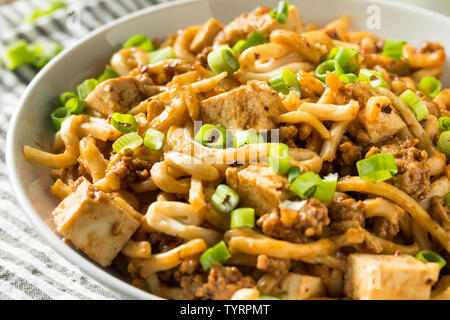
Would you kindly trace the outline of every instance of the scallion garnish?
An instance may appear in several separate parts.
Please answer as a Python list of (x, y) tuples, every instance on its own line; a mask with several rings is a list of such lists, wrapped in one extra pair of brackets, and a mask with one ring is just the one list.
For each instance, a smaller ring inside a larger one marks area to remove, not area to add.
[(227, 135), (225, 127), (208, 124), (204, 124), (200, 129), (194, 137), (194, 141), (195, 141), (205, 146), (215, 148), (222, 148), (226, 146), (226, 135)]
[(293, 166), (295, 167), (290, 167), (288, 171), (288, 181), (291, 185), (293, 182), (302, 172), (301, 168), (297, 166)]
[(412, 91), (408, 89), (403, 92), (399, 97), (402, 100), (408, 105), (415, 115), (416, 119), (419, 121), (426, 119), (429, 113), (426, 104)]
[(322, 183), (317, 185), (314, 193), (312, 197), (318, 200), (323, 202), (332, 200), (335, 192), (336, 191), (338, 175), (337, 173), (330, 173), (322, 179)]
[(30, 48), (36, 52), (36, 59), (32, 62), (33, 66), (40, 70), (52, 59), (60, 52), (64, 49), (59, 43), (52, 41), (47, 41), (42, 43), (34, 44), (30, 44)]
[(449, 131), (450, 129), (450, 117), (440, 117), (438, 120), (439, 126), (439, 130), (443, 132), (444, 131)]
[(124, 43), (123, 47), (125, 48), (134, 47), (138, 47), (148, 52), (151, 52), (155, 50), (154, 46), (151, 39), (150, 40), (147, 36), (140, 34), (131, 37), (128, 41)]
[(450, 157), (450, 131), (446, 131), (441, 133), (438, 140), (437, 145), (440, 151), (444, 153), (446, 156)]
[(407, 43), (406, 42), (402, 40), (392, 39), (386, 39), (384, 43), (382, 54), (383, 55), (390, 58), (397, 60), (401, 60), (403, 56), (402, 51), (403, 46)]
[(359, 63), (359, 59), (358, 52), (355, 50), (350, 48), (340, 47), (338, 50), (334, 59), (341, 67), (345, 73), (351, 73), (355, 71), (358, 67)]
[(309, 171), (304, 173), (297, 177), (291, 185), (289, 189), (295, 193), (295, 194), (301, 198), (307, 197), (311, 197), (315, 192), (317, 185), (322, 184), (322, 180), (318, 174)]
[(84, 81), (79, 85), (77, 86), (78, 96), (79, 94), (80, 99), (84, 100), (95, 88), (99, 83), (100, 82), (96, 79), (88, 79)]
[(105, 70), (102, 75), (100, 75), (98, 79), (99, 83), (100, 83), (107, 80), (118, 77), (119, 76), (117, 72), (108, 65), (105, 68)]
[(82, 100), (77, 97), (76, 98), (72, 98), (67, 101), (65, 105), (65, 109), (66, 107), (71, 113), (72, 114), (82, 114), (87, 104), (84, 100)]
[(427, 263), (436, 263), (440, 266), (441, 270), (447, 263), (447, 262), (442, 256), (435, 252), (431, 250), (420, 250), (414, 257), (426, 264)]
[(52, 112), (50, 116), (54, 127), (55, 131), (59, 131), (61, 127), (62, 122), (69, 117), (70, 117), (71, 113), (67, 108), (63, 107), (59, 107)]
[(371, 87), (374, 88), (384, 87), (385, 89), (387, 86), (387, 82), (382, 74), (376, 71), (372, 70), (365, 69), (361, 69), (359, 73), (359, 80), (363, 82), (368, 82)]
[(419, 86), (419, 90), (421, 91), (430, 98), (432, 99), (440, 92), (442, 88), (442, 84), (439, 80), (432, 76), (426, 76), (421, 79)]
[(348, 74), (343, 74), (339, 76), (340, 81), (345, 84), (354, 83), (356, 82), (358, 78), (357, 77), (355, 74), (351, 73), (346, 73)]
[(263, 143), (264, 141), (264, 137), (257, 133), (253, 130), (247, 130), (243, 131), (237, 131), (233, 138), (233, 147), (235, 148), (239, 148), (248, 144)]
[(252, 208), (240, 208), (232, 211), (231, 210), (230, 217), (231, 215), (230, 222), (230, 229), (241, 228), (254, 228), (255, 226), (255, 210)]
[(137, 122), (134, 116), (130, 114), (125, 114), (117, 113), (118, 112), (111, 114), (111, 122), (114, 128), (123, 133), (126, 133), (135, 132), (137, 128)]
[(63, 107), (70, 99), (74, 98), (78, 98), (78, 95), (76, 93), (72, 92), (65, 92), (61, 94), (60, 95), (58, 101), (60, 106)]
[(120, 137), (114, 142), (112, 146), (114, 151), (117, 153), (122, 154), (126, 153), (128, 151), (132, 151), (140, 147), (143, 143), (143, 139), (139, 135), (139, 134), (135, 132), (131, 132), (124, 135)]
[(6, 47), (3, 53), (2, 58), (2, 62), (7, 69), (13, 70), (22, 65), (32, 63), (37, 57), (36, 53), (31, 50), (27, 44), (25, 40), (18, 40), (18, 41)]
[(236, 43), (233, 47), (233, 51), (240, 53), (251, 47), (255, 46), (269, 42), (270, 41), (259, 33), (260, 32), (255, 31), (245, 40), (241, 40)]
[(217, 185), (217, 187), (215, 192), (211, 198), (211, 202), (214, 207), (219, 211), (223, 213), (228, 213), (232, 211), (238, 204), (240, 199), (237, 193), (233, 189), (228, 186), (224, 184)]
[(323, 82), (325, 82), (326, 78), (327, 71), (333, 73), (338, 76), (344, 74), (342, 67), (338, 64), (336, 60), (330, 60), (323, 62), (316, 68), (315, 73), (316, 77), (322, 81)]
[(277, 19), (278, 22), (282, 24), (285, 24), (287, 21), (288, 16), (289, 12), (289, 3), (285, 1), (280, 1), (278, 4), (277, 8), (273, 9), (269, 14), (273, 19)]
[(149, 128), (146, 133), (144, 137), (144, 145), (150, 149), (156, 151), (161, 150), (164, 144), (165, 139), (165, 135), (164, 133), (152, 128)]
[(175, 53), (173, 47), (169, 46), (149, 53), (149, 60), (151, 64), (157, 63), (157, 62), (169, 59), (175, 58)]
[(269, 153), (268, 151), (270, 165), (273, 172), (279, 174), (284, 174), (288, 173), (289, 167), (289, 147), (285, 144), (279, 143), (277, 144), (271, 144), (269, 148)]
[(361, 179), (366, 180), (371, 179), (377, 182), (389, 179), (394, 175), (398, 173), (398, 169), (393, 154), (387, 153), (380, 153), (371, 156), (365, 159), (358, 161), (356, 164), (359, 175)]
[(39, 18), (43, 16), (49, 15), (58, 9), (67, 7), (67, 5), (64, 1), (55, 0), (50, 2), (50, 7), (47, 9), (34, 9), (31, 15), (25, 19), (28, 22), (32, 22)]
[(297, 93), (297, 94), (301, 99), (301, 92), (300, 85), (298, 79), (294, 73), (290, 70), (286, 68), (278, 72), (275, 72), (271, 78), (270, 77), (269, 83), (276, 92), (280, 92), (286, 95), (292, 90)]
[(208, 64), (210, 68), (214, 73), (218, 74), (226, 72), (230, 75), (239, 69), (239, 63), (237, 58), (235, 54), (231, 48), (227, 45), (223, 45), (218, 47), (208, 54), (207, 59)]
[(225, 263), (231, 256), (231, 255), (224, 241), (219, 242), (219, 243), (205, 251), (200, 257), (199, 261), (204, 271), (205, 271), (209, 270), (212, 265), (217, 262), (220, 263)]

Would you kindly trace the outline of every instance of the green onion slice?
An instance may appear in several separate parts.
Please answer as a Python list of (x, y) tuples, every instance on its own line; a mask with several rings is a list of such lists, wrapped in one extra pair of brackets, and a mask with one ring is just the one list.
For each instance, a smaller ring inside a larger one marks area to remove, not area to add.
[(446, 156), (450, 157), (450, 131), (446, 131), (441, 133), (437, 143), (437, 145), (440, 151), (444, 153)]
[(50, 2), (50, 7), (47, 9), (34, 9), (30, 16), (25, 19), (28, 22), (32, 22), (39, 18), (43, 16), (49, 15), (51, 14), (58, 9), (67, 7), (67, 5), (64, 1), (55, 0)]
[(289, 147), (285, 144), (279, 143), (277, 144), (271, 144), (269, 148), (269, 153), (268, 151), (270, 165), (273, 172), (279, 174), (284, 174), (288, 173), (289, 167)]
[(231, 211), (230, 228), (230, 229), (241, 228), (254, 228), (255, 226), (255, 210), (252, 208), (241, 208)]
[(323, 202), (332, 200), (335, 192), (336, 190), (338, 175), (337, 173), (330, 173), (330, 174), (326, 176), (322, 179), (322, 183), (317, 185), (316, 187), (316, 191), (314, 193), (312, 197), (318, 200)]
[(112, 114), (111, 119), (112, 125), (118, 130), (123, 133), (126, 133), (135, 132), (137, 128), (137, 122), (134, 116), (130, 114), (125, 114), (117, 113), (117, 112)]
[(419, 86), (419, 90), (421, 91), (430, 98), (432, 99), (440, 92), (442, 88), (442, 84), (439, 80), (432, 76), (426, 76), (421, 79)]
[(175, 53), (173, 47), (169, 46), (149, 53), (149, 60), (151, 64), (157, 63), (157, 62), (169, 59), (175, 58)]
[(294, 192), (298, 196), (301, 198), (307, 197), (311, 197), (315, 193), (317, 186), (323, 183), (322, 180), (318, 174), (309, 171), (304, 173), (297, 177), (291, 185), (290, 190)]
[(139, 134), (135, 132), (131, 132), (124, 135), (118, 138), (112, 145), (113, 149), (116, 153), (123, 154), (130, 150), (134, 150), (140, 147), (143, 143), (143, 139), (139, 135)]
[(450, 129), (450, 117), (440, 117), (438, 120), (439, 126), (439, 130), (442, 131), (449, 131)]
[(211, 202), (214, 207), (219, 211), (223, 213), (228, 213), (232, 211), (238, 204), (240, 199), (237, 193), (233, 189), (228, 186), (224, 184), (217, 185), (217, 187), (215, 192), (211, 198)]
[(218, 74), (226, 72), (230, 75), (239, 69), (240, 65), (236, 56), (232, 49), (228, 45), (224, 45), (218, 47), (208, 54), (207, 60), (210, 68), (214, 73)]
[(115, 78), (119, 76), (117, 72), (108, 65), (107, 65), (104, 72), (103, 73), (98, 79), (99, 83), (100, 83), (109, 79)]
[(350, 48), (340, 47), (336, 54), (335, 58), (334, 58), (344, 71), (346, 73), (351, 73), (355, 71), (358, 67), (359, 63), (359, 59), (358, 52), (355, 50)]
[(398, 173), (398, 169), (393, 154), (387, 153), (380, 153), (371, 156), (365, 159), (358, 161), (356, 164), (359, 175), (361, 179), (366, 180), (371, 179), (377, 182), (389, 179), (394, 175)]
[(325, 82), (326, 78), (327, 71), (331, 72), (339, 76), (345, 73), (344, 72), (342, 68), (339, 64), (338, 64), (336, 60), (329, 60), (324, 62), (323, 62), (316, 68), (315, 73), (316, 77), (322, 81), (323, 82)]
[(448, 192), (444, 197), (444, 202), (445, 206), (450, 206), (450, 192)]
[(222, 148), (226, 146), (226, 137), (227, 135), (225, 127), (207, 124), (202, 126), (195, 136), (193, 140), (205, 146), (215, 148)]
[(361, 69), (359, 73), (359, 80), (363, 82), (368, 82), (371, 87), (373, 88), (377, 88), (382, 87), (387, 88), (387, 83), (383, 75), (377, 71), (365, 69)]
[(62, 122), (66, 119), (71, 116), (71, 112), (67, 108), (61, 107), (59, 107), (52, 112), (50, 116), (54, 127), (55, 131), (59, 131), (61, 127)]
[(339, 79), (340, 79), (342, 83), (347, 84), (351, 83), (355, 83), (357, 80), (358, 79), (356, 75), (352, 73), (349, 73), (341, 75), (340, 74)]
[(269, 14), (273, 19), (277, 19), (278, 22), (282, 24), (285, 24), (287, 21), (288, 16), (289, 12), (289, 3), (285, 1), (280, 1), (278, 4), (277, 8), (273, 9)]
[(144, 137), (144, 145), (152, 150), (156, 151), (161, 150), (164, 144), (165, 139), (165, 135), (164, 133), (152, 128), (149, 128), (146, 133)]
[(84, 81), (79, 85), (78, 84), (77, 89), (79, 97), (83, 100), (92, 92), (99, 83), (100, 82), (96, 79), (88, 79)]
[(151, 52), (155, 50), (154, 46), (151, 39), (150, 40), (147, 36), (140, 34), (131, 37), (128, 41), (124, 43), (123, 47), (125, 48), (134, 47), (138, 47), (148, 52)]
[(421, 121), (427, 118), (429, 112), (427, 107), (425, 103), (412, 91), (408, 89), (403, 92), (399, 97), (402, 100), (408, 105), (415, 115), (416, 119), (419, 121)]
[(330, 50), (330, 51), (325, 57), (322, 61), (322, 62), (330, 60), (333, 60), (336, 56), (340, 48), (341, 47), (335, 47)]
[(384, 43), (382, 54), (383, 55), (390, 58), (397, 60), (401, 60), (403, 56), (402, 51), (403, 46), (407, 43), (406, 42), (402, 40), (392, 39), (386, 39)]
[(18, 41), (10, 45), (5, 48), (1, 60), (5, 67), (9, 70), (13, 70), (22, 65), (25, 64), (31, 63), (37, 58), (36, 53), (31, 50), (25, 40), (18, 40)]
[(58, 101), (59, 105), (63, 107), (69, 100), (73, 98), (77, 98), (78, 100), (78, 95), (76, 93), (72, 92), (65, 92), (61, 94), (60, 95)]
[(438, 263), (441, 269), (447, 264), (447, 262), (442, 256), (435, 252), (431, 250), (420, 250), (414, 257), (426, 264), (427, 263)]
[(36, 44), (31, 44), (30, 47), (31, 50), (36, 52), (36, 59), (32, 62), (33, 66), (39, 70), (43, 68), (46, 64), (60, 52), (64, 49), (59, 43), (52, 41), (47, 41), (42, 43)]
[(65, 109), (66, 107), (71, 113), (72, 114), (80, 114), (84, 111), (87, 104), (84, 100), (82, 100), (77, 97), (78, 98), (72, 98), (67, 101), (65, 105)]
[(232, 47), (233, 51), (240, 53), (251, 47), (255, 46), (269, 42), (269, 40), (259, 33), (260, 32), (255, 31), (245, 40), (240, 40)]
[(264, 137), (253, 130), (248, 130), (244, 131), (237, 131), (233, 138), (233, 147), (235, 148), (239, 148), (248, 144), (263, 143), (264, 141)]
[(286, 68), (278, 72), (273, 73), (273, 76), (270, 78), (269, 83), (276, 92), (280, 92), (286, 95), (292, 90), (297, 93), (297, 94), (301, 99), (301, 91), (299, 82), (295, 74), (291, 70)]
[(302, 172), (301, 168), (297, 166), (293, 166), (295, 167), (290, 167), (288, 171), (288, 181), (291, 185), (293, 182)]
[(231, 256), (231, 255), (224, 241), (220, 241), (219, 243), (205, 251), (200, 257), (199, 261), (204, 271), (205, 271), (209, 270), (212, 265), (217, 262), (222, 263), (222, 264), (226, 262)]

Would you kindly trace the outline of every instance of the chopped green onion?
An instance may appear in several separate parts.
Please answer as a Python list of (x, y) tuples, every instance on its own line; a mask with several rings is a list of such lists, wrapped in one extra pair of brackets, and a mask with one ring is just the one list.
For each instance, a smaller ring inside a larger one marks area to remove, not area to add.
[(124, 43), (123, 47), (125, 48), (134, 47), (138, 47), (148, 52), (151, 52), (155, 50), (154, 46), (151, 39), (150, 40), (147, 36), (140, 34), (139, 35), (135, 35), (131, 37), (128, 41)]
[(335, 47), (330, 50), (330, 51), (325, 57), (322, 61), (322, 62), (330, 60), (333, 60), (336, 56), (340, 48), (341, 47)]
[(316, 187), (316, 191), (314, 193), (312, 197), (318, 200), (323, 202), (332, 200), (335, 192), (336, 190), (338, 175), (337, 173), (330, 173), (330, 174), (326, 176), (322, 179), (322, 183), (317, 185)]
[(269, 14), (273, 19), (277, 19), (278, 22), (282, 24), (285, 24), (287, 21), (288, 16), (289, 12), (289, 3), (285, 1), (281, 1), (278, 3), (278, 7), (274, 9)]
[(36, 44), (31, 44), (30, 46), (31, 50), (35, 50), (37, 58), (32, 62), (33, 66), (39, 70), (42, 68), (53, 58), (60, 52), (64, 49), (59, 43), (52, 41), (47, 41), (42, 43)]
[(269, 150), (269, 161), (271, 168), (274, 173), (280, 174), (284, 174), (288, 173), (289, 167), (289, 147), (285, 144), (279, 143), (270, 145)]
[(450, 192), (448, 192), (444, 197), (444, 202), (445, 206), (450, 206)]
[(302, 172), (301, 168), (297, 166), (296, 166), (289, 168), (288, 173), (288, 181), (291, 185), (293, 182)]
[(297, 93), (297, 94), (301, 99), (301, 92), (300, 85), (298, 79), (294, 73), (289, 69), (286, 68), (278, 72), (273, 73), (273, 76), (270, 78), (269, 83), (276, 92), (280, 92), (286, 95), (292, 90)]
[(291, 185), (289, 189), (295, 193), (295, 194), (301, 198), (306, 197), (311, 197), (315, 192), (318, 185), (323, 183), (322, 180), (318, 174), (309, 171), (304, 173), (297, 177)]
[(69, 117), (70, 117), (71, 113), (70, 110), (67, 109), (63, 107), (59, 107), (52, 112), (50, 116), (54, 127), (55, 131), (59, 131), (61, 126), (62, 122)]
[(65, 105), (65, 109), (66, 107), (69, 111), (70, 109), (71, 114), (82, 114), (87, 104), (84, 100), (82, 100), (77, 97), (78, 98), (72, 98), (67, 101)]
[(361, 69), (359, 73), (359, 80), (363, 82), (368, 82), (371, 87), (374, 88), (384, 87), (385, 88), (387, 87), (387, 83), (383, 75), (377, 71), (365, 69)]
[(92, 92), (99, 83), (100, 82), (96, 79), (88, 79), (84, 81), (79, 85), (78, 84), (77, 89), (79, 97), (83, 100)]
[(342, 83), (347, 84), (351, 83), (355, 83), (357, 80), (358, 79), (356, 75), (352, 73), (348, 73), (346, 74), (340, 75), (339, 78)]
[(255, 226), (255, 210), (252, 208), (241, 208), (231, 211), (230, 228), (230, 229), (241, 228), (254, 228)]
[(169, 59), (175, 58), (175, 53), (173, 47), (169, 46), (149, 53), (149, 60), (151, 64), (157, 63), (157, 62)]
[(389, 179), (394, 175), (398, 173), (398, 169), (393, 154), (387, 153), (380, 153), (371, 156), (365, 159), (358, 161), (356, 164), (359, 175), (361, 179), (366, 180), (371, 179), (377, 182)]
[(260, 294), (257, 299), (258, 300), (282, 300), (279, 298), (274, 296), (268, 295)]
[(419, 121), (421, 121), (427, 118), (429, 112), (427, 107), (425, 103), (412, 91), (408, 89), (403, 92), (399, 97), (402, 100), (408, 105), (415, 115), (416, 119)]
[(210, 68), (214, 73), (218, 74), (226, 72), (230, 75), (239, 69), (239, 63), (237, 58), (235, 54), (231, 48), (227, 45), (223, 45), (218, 47), (208, 54), (207, 60)]
[(355, 50), (350, 48), (340, 47), (336, 54), (335, 58), (334, 58), (344, 71), (346, 73), (352, 73), (358, 68), (359, 62), (358, 52)]
[(65, 106), (65, 105), (69, 100), (73, 98), (77, 98), (78, 100), (78, 95), (73, 92), (63, 92), (59, 97), (58, 101), (60, 106)]
[(421, 91), (430, 98), (432, 99), (440, 92), (442, 88), (442, 84), (439, 80), (432, 76), (426, 76), (421, 79), (419, 86), (419, 90)]
[(228, 213), (232, 211), (238, 204), (240, 199), (237, 193), (233, 189), (228, 186), (224, 184), (217, 185), (217, 187), (215, 192), (211, 198), (211, 202), (214, 207), (219, 211), (223, 213)]
[(326, 78), (327, 71), (331, 72), (339, 76), (343, 74), (344, 74), (344, 72), (342, 68), (336, 61), (337, 60), (330, 60), (323, 62), (316, 68), (315, 73), (316, 77), (322, 81), (323, 82), (325, 82)]
[(446, 131), (441, 133), (437, 143), (439, 150), (445, 154), (446, 154), (446, 156), (450, 157), (450, 131)]
[(134, 116), (130, 114), (125, 114), (117, 113), (117, 112), (112, 114), (111, 118), (111, 122), (114, 128), (123, 133), (126, 133), (135, 132), (137, 128), (137, 122)]
[(212, 265), (217, 262), (221, 263), (225, 263), (231, 256), (231, 255), (224, 241), (220, 241), (219, 243), (205, 251), (200, 257), (199, 261), (204, 271), (205, 271), (209, 270)]
[(442, 256), (435, 252), (431, 250), (420, 250), (414, 257), (426, 264), (429, 263), (436, 263), (440, 266), (441, 270), (447, 263), (447, 262)]
[(439, 126), (439, 130), (443, 132), (444, 131), (449, 131), (450, 129), (450, 117), (440, 117), (438, 120)]
[(134, 150), (141, 146), (143, 143), (143, 139), (139, 135), (139, 134), (135, 132), (131, 132), (124, 135), (120, 137), (114, 142), (112, 146), (114, 151), (117, 153), (122, 154), (126, 153), (129, 150)]
[(164, 133), (152, 128), (149, 128), (146, 133), (144, 137), (144, 145), (154, 151), (156, 151), (161, 150), (164, 144), (165, 139), (165, 135)]
[(232, 47), (233, 51), (240, 53), (251, 47), (255, 46), (269, 42), (270, 41), (263, 36), (259, 33), (260, 32), (255, 31), (245, 40), (240, 40)]
[(43, 16), (49, 15), (58, 9), (67, 7), (66, 3), (62, 1), (55, 0), (50, 2), (50, 7), (47, 9), (34, 9), (31, 15), (25, 19), (28, 22), (32, 22), (39, 18)]
[(390, 58), (397, 60), (401, 60), (403, 56), (402, 51), (403, 46), (407, 43), (406, 42), (402, 40), (392, 39), (386, 39), (384, 43), (382, 54), (383, 55)]
[(259, 134), (258, 134), (253, 130), (248, 130), (244, 131), (237, 131), (233, 138), (233, 147), (235, 148), (239, 148), (248, 144), (263, 143), (264, 141), (264, 137)]
[(210, 147), (217, 148), (221, 148), (225, 147), (226, 143), (226, 137), (227, 135), (225, 127), (207, 124), (202, 126), (195, 136), (193, 140), (205, 146)]
[(3, 53), (2, 57), (2, 61), (6, 68), (10, 70), (13, 70), (20, 66), (24, 64), (32, 63), (37, 57), (35, 52), (31, 51), (25, 40), (18, 40), (18, 41), (6, 47)]
[(108, 65), (107, 65), (104, 72), (103, 73), (98, 79), (99, 83), (100, 83), (109, 79), (115, 78), (119, 76), (117, 72)]

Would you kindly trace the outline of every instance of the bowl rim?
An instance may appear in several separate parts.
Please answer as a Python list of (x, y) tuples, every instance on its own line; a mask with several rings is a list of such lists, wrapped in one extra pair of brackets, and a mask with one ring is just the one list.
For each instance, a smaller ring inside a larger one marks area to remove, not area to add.
[[(71, 264), (77, 267), (84, 273), (93, 279), (106, 287), (111, 289), (114, 293), (119, 293), (124, 299), (147, 299), (162, 300), (163, 298), (139, 289), (101, 269), (97, 264), (84, 258), (72, 248), (64, 243), (44, 222), (33, 208), (20, 185), (19, 178), (17, 174), (19, 168), (16, 167), (14, 137), (18, 127), (19, 117), (24, 109), (25, 103), (30, 93), (45, 75), (50, 68), (60, 60), (64, 58), (70, 51), (81, 46), (92, 38), (112, 28), (141, 16), (167, 8), (189, 3), (202, 2), (207, 2), (212, 0), (174, 0), (153, 5), (147, 8), (142, 9), (112, 21), (92, 31), (83, 37), (79, 39), (51, 61), (37, 74), (27, 86), (19, 101), (17, 106), (11, 118), (7, 134), (6, 145), (6, 153), (5, 157), (8, 176), (19, 204), (24, 209), (27, 218), (30, 223), (40, 235), (44, 238), (48, 245)], [(378, 5), (382, 7), (393, 7), (399, 9), (404, 9), (416, 14), (425, 15), (437, 20), (441, 23), (450, 23), (450, 18), (440, 13), (404, 2), (393, 2), (382, 0), (358, 0), (369, 5)], [(356, 0), (345, 0), (350, 2)]]

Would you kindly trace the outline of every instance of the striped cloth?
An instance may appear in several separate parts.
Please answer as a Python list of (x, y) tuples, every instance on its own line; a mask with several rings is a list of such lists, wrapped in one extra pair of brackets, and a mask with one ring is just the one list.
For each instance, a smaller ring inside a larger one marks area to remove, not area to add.
[[(9, 182), (5, 160), (5, 143), (9, 120), (17, 105), (19, 97), (35, 74), (33, 68), (23, 67), (13, 73), (0, 66), (0, 299), (121, 299), (122, 297), (106, 288), (84, 274), (76, 267), (57, 254), (37, 233), (30, 225), (16, 199)], [(92, 30), (128, 13), (144, 8), (165, 0), (65, 0), (69, 5), (68, 10), (58, 10), (53, 15), (36, 20), (33, 24), (23, 22), (34, 8), (47, 5), (41, 0), (20, 0), (7, 5), (0, 5), (0, 52), (7, 45), (21, 38), (31, 42), (47, 39), (58, 41), (66, 47)], [(69, 24), (70, 12), (79, 10), (80, 14), (80, 25)], [(5, 2), (0, 0), (0, 4)]]

